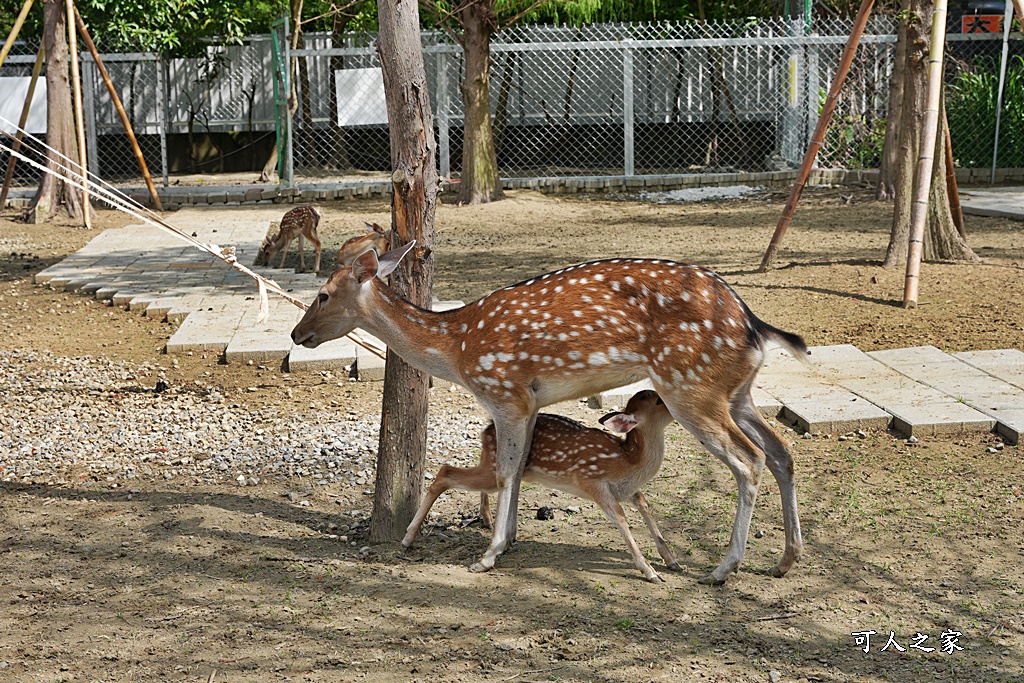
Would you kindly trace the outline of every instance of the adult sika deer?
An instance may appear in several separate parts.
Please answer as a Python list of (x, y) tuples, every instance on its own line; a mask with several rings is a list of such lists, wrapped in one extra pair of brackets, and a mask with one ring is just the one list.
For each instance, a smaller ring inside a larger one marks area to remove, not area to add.
[[(657, 392), (646, 390), (632, 396), (623, 411), (610, 413), (601, 418), (600, 422), (627, 436), (622, 439), (600, 429), (588, 428), (573, 420), (558, 415), (538, 414), (530, 454), (521, 480), (542, 484), (595, 501), (618, 528), (637, 567), (648, 581), (658, 582), (661, 578), (642, 554), (628, 527), (621, 502), (629, 500), (636, 506), (644, 520), (660, 554), (670, 569), (679, 570), (679, 566), (656, 524), (645, 498), (639, 489), (656, 475), (664, 456), (664, 429), (673, 419)], [(497, 492), (495, 427), (492, 423), (481, 435), (482, 449), (478, 467), (462, 468), (444, 465), (439, 469), (402, 541), (405, 548), (411, 546), (432, 505), (441, 494), (452, 488), (481, 492), (481, 514), (489, 524), (490, 515), (487, 494)]]
[(402, 299), (377, 279), (391, 273), (412, 247), (412, 242), (379, 256), (369, 250), (333, 273), (292, 333), (294, 343), (312, 348), (361, 327), (376, 336), (407, 361), (434, 376), (465, 385), (490, 414), (495, 425), (498, 508), (491, 545), (471, 570), (488, 571), (515, 538), (518, 494), (539, 409), (556, 402), (576, 399), (649, 377), (673, 417), (729, 467), (738, 485), (738, 508), (726, 557), (701, 583), (720, 584), (742, 561), (763, 466), (767, 463), (781, 490), (786, 547), (771, 575), (782, 576), (794, 565), (802, 550), (792, 459), (786, 446), (756, 410), (749, 392), (769, 343), (779, 344), (801, 360), (808, 354), (803, 339), (760, 321), (721, 278), (702, 267), (662, 260), (615, 259), (579, 264), (498, 290), (463, 308), (441, 312), (425, 311)]

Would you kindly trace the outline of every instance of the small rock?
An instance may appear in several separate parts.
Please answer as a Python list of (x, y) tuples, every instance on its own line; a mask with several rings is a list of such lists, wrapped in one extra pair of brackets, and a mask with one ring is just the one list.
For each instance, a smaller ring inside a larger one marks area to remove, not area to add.
[(987, 453), (992, 454), (998, 453), (998, 449), (994, 447), (988, 447), (986, 450)]
[(169, 385), (163, 380), (159, 380), (156, 384), (154, 388), (154, 393), (161, 393), (165, 392), (169, 389)]
[(757, 530), (754, 535), (755, 538), (759, 539), (763, 537), (764, 537), (765, 533), (763, 530)]
[(781, 679), (782, 675), (780, 671), (774, 670), (769, 671), (769, 681), (772, 683), (778, 683)]
[(809, 432), (805, 432), (802, 437), (802, 438), (806, 439), (810, 439), (812, 438), (812, 434)]
[(286, 496), (290, 502), (296, 502), (298, 499), (298, 494), (294, 492), (287, 492)]
[(842, 442), (847, 441), (851, 438), (850, 437), (846, 435), (841, 435), (838, 437), (838, 441)]
[(303, 507), (309, 507), (311, 503), (307, 500), (303, 500), (298, 503), (298, 504)]
[(564, 512), (571, 515), (574, 514), (578, 514), (581, 512), (581, 508), (577, 506), (569, 506), (563, 509)]
[(537, 510), (536, 516), (536, 520), (547, 521), (554, 519), (554, 511), (549, 507), (542, 507)]
[(251, 476), (246, 481), (246, 486), (254, 486), (259, 485), (260, 481), (259, 477)]
[(860, 438), (866, 438), (866, 434), (863, 430), (860, 429), (856, 430), (855, 435)]
[(918, 443), (919, 439), (915, 436), (911, 435), (906, 441), (908, 443)]
[(236, 479), (237, 485), (240, 486), (245, 486), (246, 484), (246, 479), (244, 475), (239, 475)]

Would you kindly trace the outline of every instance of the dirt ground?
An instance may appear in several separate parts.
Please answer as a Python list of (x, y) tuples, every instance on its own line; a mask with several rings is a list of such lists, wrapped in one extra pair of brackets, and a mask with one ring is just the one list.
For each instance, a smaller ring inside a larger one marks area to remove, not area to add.
[[(637, 515), (628, 512), (638, 543), (667, 582), (649, 585), (634, 568), (614, 527), (595, 505), (531, 486), (523, 490), (518, 543), (490, 574), (475, 575), (465, 569), (485, 548), (490, 534), (474, 522), (476, 495), (453, 492), (434, 507), (441, 515), (411, 552), (365, 542), (370, 497), (292, 477), (243, 488), (155, 476), (124, 484), (84, 471), (71, 485), (28, 479), (0, 486), (0, 681), (823, 681), (1012, 681), (1024, 676), (1024, 494), (1021, 450), (987, 434), (906, 441), (881, 430), (843, 439), (825, 433), (806, 440), (783, 428), (795, 456), (806, 554), (785, 579), (766, 576), (783, 546), (778, 487), (764, 479), (744, 563), (722, 588), (701, 586), (695, 580), (722, 559), (737, 500), (732, 477), (692, 437), (672, 427), (663, 471), (648, 487), (648, 499), (684, 570), (665, 570)], [(925, 264), (920, 308), (901, 309), (903, 273), (880, 269), (891, 208), (850, 190), (815, 191), (802, 203), (775, 272), (754, 273), (783, 204), (778, 194), (737, 201), (679, 205), (516, 192), (503, 202), (479, 207), (438, 209), (438, 297), (470, 300), (496, 287), (582, 260), (616, 256), (652, 256), (708, 264), (730, 282), (758, 316), (815, 344), (852, 343), (865, 350), (930, 344), (949, 350), (1024, 347), (1024, 223), (969, 217), (970, 243), (984, 260), (980, 265)], [(340, 383), (324, 375), (290, 376), (258, 366), (224, 365), (212, 354), (181, 357), (175, 366), (160, 351), (173, 330), (168, 324), (31, 284), (31, 275), (83, 245), (101, 229), (130, 222), (116, 214), (101, 213), (92, 232), (69, 225), (27, 226), (0, 216), (0, 350), (48, 349), (58, 356), (101, 356), (162, 366), (171, 384), (215, 384), (232, 401), (256, 409), (270, 404), (317, 419), (380, 413), (380, 383)], [(328, 204), (321, 227), (327, 254), (367, 220), (386, 222), (387, 204), (365, 201)], [(431, 407), (479, 418), (480, 412), (464, 392), (435, 388)], [(549, 408), (592, 424), (601, 413), (579, 403)], [(953, 653), (942, 652), (941, 635), (960, 632)], [(874, 630), (867, 654), (852, 634)], [(536, 520), (539, 506), (555, 508), (554, 520)], [(885, 646), (891, 631), (903, 652)]]

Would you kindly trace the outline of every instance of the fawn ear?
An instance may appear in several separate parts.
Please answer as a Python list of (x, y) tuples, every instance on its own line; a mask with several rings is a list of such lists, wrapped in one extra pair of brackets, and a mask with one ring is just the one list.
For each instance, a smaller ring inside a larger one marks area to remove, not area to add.
[(379, 268), (376, 275), (381, 278), (387, 277), (394, 271), (402, 260), (416, 244), (416, 240), (412, 240), (407, 244), (391, 250), (380, 256), (379, 261)]
[(368, 233), (372, 232), (378, 234), (383, 235), (385, 231), (378, 223), (374, 223), (364, 222)]
[(360, 285), (376, 276), (380, 269), (377, 254), (373, 249), (369, 249), (357, 257), (353, 262), (351, 268), (353, 276)]
[(627, 433), (637, 426), (634, 415), (620, 412), (614, 412), (606, 415), (599, 419), (600, 423), (619, 433)]

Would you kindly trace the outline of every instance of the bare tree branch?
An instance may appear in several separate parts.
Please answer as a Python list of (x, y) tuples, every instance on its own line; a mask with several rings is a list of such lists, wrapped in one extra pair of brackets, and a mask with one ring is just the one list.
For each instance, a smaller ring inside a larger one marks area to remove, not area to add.
[(496, 31), (502, 30), (514, 24), (526, 15), (534, 11), (544, 5), (549, 4), (550, 0), (536, 0), (531, 5), (517, 14), (506, 20), (497, 24)]

